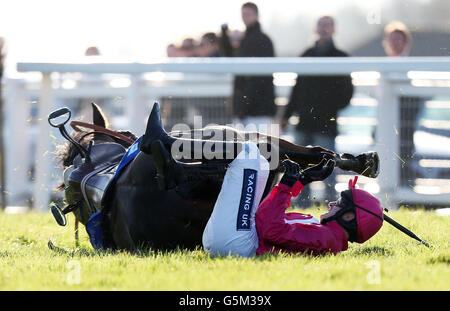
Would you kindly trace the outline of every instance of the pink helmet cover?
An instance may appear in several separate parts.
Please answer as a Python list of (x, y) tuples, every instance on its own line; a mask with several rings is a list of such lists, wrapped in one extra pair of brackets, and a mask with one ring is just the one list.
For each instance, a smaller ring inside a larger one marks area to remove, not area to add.
[(369, 239), (379, 231), (382, 226), (383, 222), (383, 209), (378, 199), (374, 196), (368, 192), (364, 190), (355, 188), (357, 180), (357, 175), (354, 180), (349, 180), (349, 189), (353, 189), (352, 190), (353, 201), (355, 205), (356, 216), (358, 231), (358, 238), (357, 243), (363, 243)]

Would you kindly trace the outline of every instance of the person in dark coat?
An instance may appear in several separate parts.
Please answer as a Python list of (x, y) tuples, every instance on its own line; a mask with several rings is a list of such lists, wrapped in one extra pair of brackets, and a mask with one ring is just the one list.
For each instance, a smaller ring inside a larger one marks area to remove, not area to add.
[[(270, 123), (276, 112), (276, 107), (274, 101), (274, 94), (273, 75), (268, 76), (236, 76), (234, 81), (233, 104), (233, 110), (236, 121), (245, 125), (250, 123), (259, 124)], [(229, 57), (233, 56), (240, 57), (275, 57), (274, 48), (271, 40), (266, 34), (262, 32), (259, 21), (258, 7), (254, 4), (249, 2), (242, 5), (242, 17), (243, 21), (246, 26), (246, 32), (237, 50), (233, 49), (228, 36), (226, 25), (222, 25), (221, 49), (223, 55)]]
[[(281, 126), (284, 130), (288, 124), (288, 119), (296, 112), (299, 116), (299, 122), (296, 128), (296, 143), (303, 145), (318, 145), (333, 150), (335, 149), (335, 139), (337, 135), (337, 116), (339, 111), (349, 105), (353, 92), (353, 86), (351, 78), (348, 74), (344, 76), (298, 76), (296, 83), (291, 94), (290, 100), (285, 110), (283, 119), (281, 121)], [(333, 18), (328, 16), (323, 16), (318, 21), (316, 31), (319, 38), (315, 43), (313, 47), (307, 49), (300, 57), (345, 57), (350, 56), (345, 52), (335, 47), (333, 40), (333, 35), (335, 31)], [(328, 183), (326, 197), (330, 197), (335, 194), (334, 187), (334, 182)], [(305, 196), (306, 199), (300, 204), (304, 206), (309, 206), (312, 202), (307, 198), (310, 196)], [(306, 188), (304, 192), (309, 192)]]

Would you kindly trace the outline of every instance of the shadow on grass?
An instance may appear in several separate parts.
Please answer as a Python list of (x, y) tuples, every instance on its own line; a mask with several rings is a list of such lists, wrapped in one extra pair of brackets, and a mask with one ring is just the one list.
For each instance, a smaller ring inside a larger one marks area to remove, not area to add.
[(260, 255), (256, 255), (252, 257), (242, 257), (238, 255), (224, 256), (223, 255), (215, 256), (205, 253), (205, 256), (212, 260), (226, 260), (231, 258), (239, 260), (251, 260), (257, 262), (275, 262), (283, 259), (292, 260), (299, 258), (307, 260), (312, 260), (312, 261), (316, 260), (320, 258), (333, 258), (335, 255), (331, 253), (324, 253), (316, 254), (312, 251), (305, 250), (301, 252), (285, 252), (281, 251), (277, 252), (267, 252)]
[(394, 255), (394, 252), (388, 248), (376, 246), (371, 246), (373, 247), (363, 247), (352, 250), (351, 254), (354, 255), (361, 256), (359, 255), (378, 256), (384, 256), (388, 257)]
[(134, 250), (114, 250), (110, 249), (104, 250), (95, 250), (95, 249), (79, 247), (71, 249), (55, 246), (49, 239), (48, 248), (58, 255), (73, 257), (102, 257), (104, 256), (126, 254), (138, 258), (172, 257), (188, 257), (192, 260), (201, 261), (224, 261), (232, 259), (237, 260), (268, 261), (276, 261), (280, 259), (291, 259), (299, 257), (312, 260), (319, 258), (329, 257), (333, 257), (333, 254), (318, 254), (314, 255), (312, 252), (288, 253), (284, 252), (274, 253), (269, 252), (262, 255), (250, 257), (244, 257), (237, 255), (212, 255), (206, 252), (199, 246), (194, 249), (181, 248), (177, 248), (169, 250), (159, 250), (146, 247), (138, 248)]
[(427, 264), (435, 264), (439, 263), (450, 264), (450, 255), (439, 255), (439, 256), (432, 258), (430, 258), (427, 262)]
[(70, 257), (93, 257), (112, 254), (118, 254), (119, 252), (120, 251), (113, 252), (115, 251), (109, 250), (101, 250), (89, 249), (81, 247), (79, 247), (71, 249), (67, 249), (63, 247), (56, 246), (50, 239), (47, 244), (48, 248), (52, 251), (57, 255), (62, 255)]
[(98, 249), (82, 247), (70, 248), (62, 247), (55, 245), (50, 239), (47, 244), (48, 247), (54, 254), (63, 256), (74, 257), (99, 257), (120, 255), (124, 254), (138, 258), (147, 258), (162, 257), (177, 256), (175, 257), (184, 256), (188, 256), (193, 259), (203, 260), (208, 258), (208, 255), (199, 247), (192, 249), (177, 248), (168, 250), (159, 250), (146, 247), (138, 247), (133, 250)]
[[(264, 254), (247, 258), (236, 255), (219, 255), (215, 256), (207, 253), (199, 246), (193, 249), (183, 248), (178, 247), (174, 249), (163, 250), (153, 249), (145, 246), (139, 247), (134, 250), (115, 250), (111, 249), (103, 250), (96, 250), (92, 248), (79, 247), (75, 248), (65, 248), (56, 246), (49, 239), (48, 248), (58, 255), (73, 257), (99, 257), (124, 254), (139, 258), (171, 257), (175, 258), (180, 257), (188, 257), (192, 260), (201, 261), (223, 261), (232, 259), (235, 260), (250, 260), (258, 262), (264, 261), (268, 262), (275, 261), (282, 259), (294, 259), (300, 257), (307, 260), (314, 260), (321, 258), (334, 257), (332, 253), (319, 254), (315, 254), (311, 251), (307, 251), (296, 253), (290, 253), (282, 252), (274, 253), (268, 252)], [(374, 246), (370, 247), (354, 249), (350, 252), (349, 256), (360, 255), (390, 256), (394, 254), (391, 250), (383, 247)]]

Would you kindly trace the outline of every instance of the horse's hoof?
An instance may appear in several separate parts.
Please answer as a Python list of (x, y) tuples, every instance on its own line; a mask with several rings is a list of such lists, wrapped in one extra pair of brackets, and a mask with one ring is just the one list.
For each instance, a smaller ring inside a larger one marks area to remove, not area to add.
[(345, 153), (339, 155), (336, 159), (336, 163), (337, 167), (347, 171), (352, 171), (361, 175), (371, 178), (376, 178), (378, 175), (380, 170), (379, 161), (379, 157), (377, 152), (371, 151), (369, 152), (362, 153), (356, 157), (351, 154)]
[(380, 170), (378, 153), (374, 151), (370, 151), (361, 154), (356, 157), (360, 162), (362, 167), (362, 171), (359, 173), (362, 175), (371, 178), (376, 178), (379, 174)]

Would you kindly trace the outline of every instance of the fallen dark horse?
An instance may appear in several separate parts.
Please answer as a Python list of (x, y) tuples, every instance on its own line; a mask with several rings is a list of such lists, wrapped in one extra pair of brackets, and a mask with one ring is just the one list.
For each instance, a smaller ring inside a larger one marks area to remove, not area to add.
[[(86, 225), (91, 217), (100, 211), (102, 238), (101, 245), (105, 248), (132, 250), (149, 247), (160, 250), (169, 250), (179, 248), (192, 249), (201, 245), (203, 231), (216, 201), (227, 165), (239, 151), (242, 146), (241, 142), (250, 139), (250, 133), (239, 132), (227, 127), (216, 127), (214, 131), (232, 131), (234, 135), (232, 140), (216, 142), (215, 147), (211, 149), (214, 154), (222, 153), (224, 159), (202, 161), (203, 166), (193, 162), (181, 185), (174, 189), (161, 191), (158, 186), (155, 167), (151, 152), (151, 143), (157, 139), (162, 141), (168, 149), (175, 144), (182, 143), (180, 152), (197, 152), (212, 140), (207, 128), (186, 133), (166, 133), (162, 126), (158, 104), (154, 105), (149, 118), (145, 135), (138, 140), (134, 135), (126, 131), (116, 132), (107, 129), (107, 121), (99, 107), (93, 104), (93, 131), (79, 131), (75, 136), (69, 136), (65, 130), (64, 126), (70, 118), (70, 110), (63, 108), (51, 113), (48, 120), (51, 125), (60, 129), (62, 135), (70, 142), (60, 155), (64, 168), (64, 183), (60, 188), (65, 190), (65, 196), (67, 203), (66, 207), (52, 206), (52, 211), (58, 223), (65, 226), (65, 214), (73, 212), (77, 220)], [(308, 147), (299, 146), (277, 138), (260, 134), (254, 143), (268, 151), (267, 156), (276, 154), (279, 159), (272, 168), (266, 188), (266, 194), (277, 180), (278, 163), (287, 157), (303, 166), (319, 163), (323, 157), (334, 157), (337, 167), (371, 177), (377, 177), (379, 170), (378, 155), (374, 152), (364, 153), (356, 157), (350, 154), (337, 154), (320, 146)], [(127, 151), (135, 155), (127, 165), (119, 164)], [(57, 119), (69, 115), (63, 122), (55, 123)], [(181, 161), (192, 162), (181, 157)], [(72, 127), (79, 130), (72, 121)], [(197, 137), (200, 131), (200, 139), (192, 139)]]

